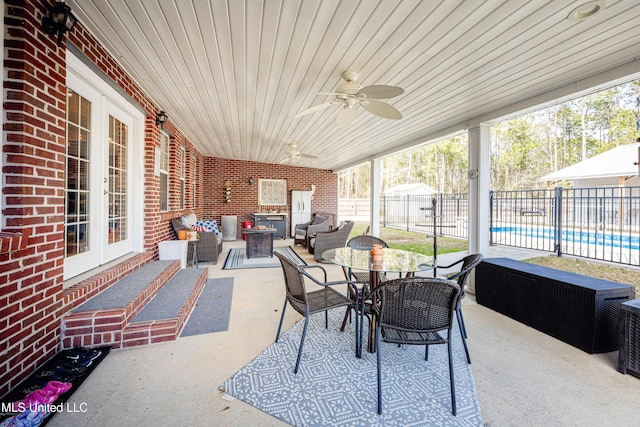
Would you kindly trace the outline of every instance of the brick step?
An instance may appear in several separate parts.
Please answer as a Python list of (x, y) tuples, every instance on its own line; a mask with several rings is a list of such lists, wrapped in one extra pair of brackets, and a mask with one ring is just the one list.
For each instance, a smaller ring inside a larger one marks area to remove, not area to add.
[(129, 347), (163, 342), (177, 339), (196, 303), (205, 285), (208, 275), (208, 269), (181, 269), (169, 282), (162, 287), (158, 293), (131, 321), (124, 330), (122, 347)]
[(113, 348), (122, 348), (123, 334), (125, 328), (130, 322), (158, 292), (180, 269), (180, 261), (154, 261), (148, 263), (124, 277), (97, 295), (75, 308), (62, 319), (62, 345), (63, 349), (79, 346), (90, 347), (109, 345)]

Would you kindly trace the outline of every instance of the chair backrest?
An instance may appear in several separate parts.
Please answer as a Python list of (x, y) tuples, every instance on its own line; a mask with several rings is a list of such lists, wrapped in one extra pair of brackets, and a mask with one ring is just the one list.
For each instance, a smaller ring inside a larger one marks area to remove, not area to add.
[(351, 239), (347, 242), (346, 246), (356, 249), (370, 250), (373, 246), (373, 244), (380, 244), (383, 248), (388, 248), (388, 244), (381, 239), (377, 237), (368, 235), (359, 235), (361, 236), (356, 236)]
[(345, 239), (345, 243), (354, 225), (354, 221), (346, 220), (342, 222), (335, 227), (330, 231), (340, 232), (341, 234), (345, 234), (346, 238)]
[(440, 278), (411, 277), (386, 281), (378, 287), (376, 292), (380, 300), (380, 326), (414, 332), (435, 332), (451, 328), (456, 304), (461, 292), (460, 287), (453, 281)]
[(460, 270), (455, 277), (455, 279), (464, 293), (464, 287), (468, 281), (468, 277), (472, 270), (484, 259), (483, 255), (479, 253), (474, 253), (476, 254), (471, 254), (463, 258), (462, 266), (461, 266)]
[(307, 294), (304, 279), (304, 274), (297, 264), (293, 262), (287, 257), (278, 252), (273, 252), (279, 259), (282, 266), (285, 283), (287, 299), (293, 308), (302, 315), (306, 315), (307, 298)]

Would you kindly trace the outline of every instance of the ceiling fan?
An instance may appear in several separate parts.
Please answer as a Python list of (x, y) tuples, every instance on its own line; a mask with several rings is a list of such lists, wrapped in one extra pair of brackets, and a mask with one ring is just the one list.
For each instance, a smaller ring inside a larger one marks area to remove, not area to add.
[(357, 72), (349, 71), (345, 71), (342, 76), (346, 83), (338, 87), (335, 93), (317, 93), (320, 95), (334, 95), (336, 99), (330, 102), (314, 106), (295, 115), (294, 117), (298, 117), (318, 111), (338, 103), (340, 107), (336, 120), (339, 127), (343, 128), (348, 126), (355, 118), (357, 114), (356, 108), (359, 105), (367, 111), (375, 115), (383, 118), (397, 120), (402, 118), (402, 114), (393, 106), (378, 99), (384, 99), (394, 97), (404, 93), (403, 89), (395, 86), (381, 85), (373, 85), (364, 87), (356, 83), (359, 76)]
[(297, 144), (293, 143), (289, 143), (289, 148), (286, 153), (284, 158), (280, 161), (281, 164), (286, 162), (290, 160), (301, 158), (312, 159), (317, 159), (317, 156), (306, 154), (300, 153), (300, 151), (296, 149), (297, 145)]

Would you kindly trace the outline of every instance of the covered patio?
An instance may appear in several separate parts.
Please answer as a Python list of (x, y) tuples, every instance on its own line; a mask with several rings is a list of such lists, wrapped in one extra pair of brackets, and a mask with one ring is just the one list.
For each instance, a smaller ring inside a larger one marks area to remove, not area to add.
[[(274, 420), (242, 403), (221, 401), (216, 387), (271, 343), (282, 301), (282, 273), (277, 269), (222, 271), (220, 267), (229, 248), (243, 245), (234, 239), (249, 213), (278, 214), (282, 232), (291, 229), (292, 190), (312, 192), (311, 212), (326, 212), (337, 221), (337, 172), (364, 162), (371, 162), (371, 234), (379, 235), (379, 197), (382, 157), (465, 131), (469, 136), (469, 251), (490, 256), (488, 220), (490, 125), (494, 121), (640, 77), (639, 3), (619, 1), (472, 1), (220, 0), (161, 1), (133, 0), (3, 1), (3, 72), (2, 213), (0, 219), (0, 395), (4, 395), (56, 353), (76, 345), (112, 344), (116, 349), (73, 397), (92, 410), (53, 417), (54, 425), (160, 424), (167, 423), (273, 424)], [(465, 300), (479, 396), (487, 424), (567, 424), (585, 422), (622, 424), (637, 417), (638, 380), (615, 373), (613, 355), (587, 355), (478, 306)], [(233, 276), (236, 284), (229, 331), (122, 351), (118, 333), (66, 339), (64, 319), (71, 311), (136, 269), (159, 258), (159, 244), (178, 238), (171, 221), (190, 214), (220, 224), (233, 217), (218, 257), (206, 263), (208, 277)], [(276, 198), (264, 197), (263, 190), (273, 183), (283, 192)], [(114, 264), (116, 273), (95, 278)], [(287, 327), (298, 319), (289, 312)]]
[[(182, 338), (172, 342), (111, 352), (68, 402), (77, 406), (86, 402), (87, 412), (55, 414), (48, 426), (89, 425), (111, 426), (132, 425), (173, 425), (278, 426), (287, 424), (239, 400), (227, 401), (218, 387), (274, 342), (284, 295), (282, 270), (278, 268), (262, 268), (258, 277), (255, 270), (222, 271), (220, 266), (209, 266), (210, 277), (234, 277), (234, 290), (229, 329), (224, 332)], [(637, 400), (640, 395), (640, 380), (630, 375), (622, 375), (616, 371), (617, 353), (589, 354), (475, 303), (471, 294), (462, 303), (469, 334), (468, 344), (472, 360), (471, 364), (484, 426), (577, 426), (629, 425), (640, 416)], [(540, 255), (536, 252), (503, 247), (491, 247), (488, 256), (522, 259)], [(285, 319), (285, 331), (301, 318), (290, 309)], [(343, 274), (338, 266), (324, 265), (330, 271), (330, 279), (339, 280)], [(313, 256), (299, 247), (297, 252), (310, 264), (314, 263)], [(442, 263), (459, 259), (461, 254), (442, 255)], [(243, 247), (242, 242), (236, 242), (230, 247)], [(337, 329), (339, 324), (329, 324), (330, 328)], [(312, 369), (303, 362), (301, 369)], [(371, 411), (375, 413), (375, 403), (371, 402)]]

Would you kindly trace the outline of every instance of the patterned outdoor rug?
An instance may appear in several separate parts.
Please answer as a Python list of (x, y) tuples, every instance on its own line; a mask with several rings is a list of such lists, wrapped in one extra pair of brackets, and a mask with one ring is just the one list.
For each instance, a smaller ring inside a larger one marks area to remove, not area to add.
[(450, 425), (479, 426), (483, 424), (471, 369), (466, 360), (458, 328), (454, 327), (453, 357), (457, 407), (457, 416), (452, 416), (446, 344), (430, 347), (428, 363), (424, 361), (424, 346), (399, 346), (382, 343), (383, 415), (377, 415), (376, 355), (364, 351), (362, 360), (354, 356), (354, 323), (344, 333), (338, 332), (344, 313), (343, 308), (330, 311), (328, 330), (324, 329), (324, 317), (321, 313), (311, 317), (298, 374), (293, 373), (300, 338), (304, 322), (300, 321), (280, 338), (279, 343), (271, 345), (224, 384), (225, 392), (289, 424), (299, 426), (405, 426)]
[[(229, 253), (225, 261), (223, 268), (225, 270), (256, 268), (266, 268), (281, 267), (278, 257), (260, 257), (247, 259), (245, 255), (245, 248), (232, 248)], [(306, 265), (306, 262), (300, 258), (298, 254), (290, 247), (284, 247), (274, 248), (274, 253), (277, 252), (283, 254), (299, 265)]]

